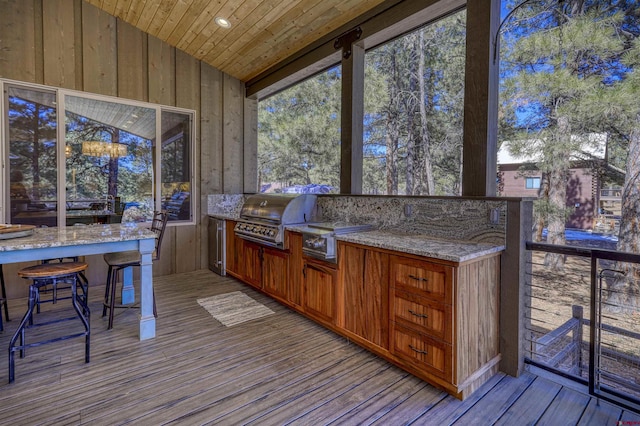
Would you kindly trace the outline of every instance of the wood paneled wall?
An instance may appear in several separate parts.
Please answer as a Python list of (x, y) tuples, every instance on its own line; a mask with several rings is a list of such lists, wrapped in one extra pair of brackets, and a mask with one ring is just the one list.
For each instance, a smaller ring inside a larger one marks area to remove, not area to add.
[[(245, 126), (245, 114), (256, 114), (255, 105), (245, 105), (244, 84), (179, 50), (80, 0), (0, 0), (0, 78), (4, 78), (197, 110), (194, 196), (197, 225), (168, 226), (163, 244), (161, 258), (154, 267), (154, 274), (161, 275), (207, 268), (207, 195), (213, 193), (255, 191), (253, 180), (244, 178), (244, 131), (255, 132), (255, 117), (249, 117)], [(15, 272), (20, 265), (5, 265), (5, 276), (9, 279), (9, 297), (26, 296), (26, 288), (18, 284)], [(100, 282), (106, 278), (106, 268), (100, 256), (89, 258), (91, 281)]]

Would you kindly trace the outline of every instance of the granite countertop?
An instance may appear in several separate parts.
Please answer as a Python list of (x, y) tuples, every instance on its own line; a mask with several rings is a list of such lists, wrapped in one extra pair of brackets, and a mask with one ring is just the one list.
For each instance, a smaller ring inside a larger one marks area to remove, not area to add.
[(418, 255), (443, 260), (458, 262), (465, 262), (486, 255), (501, 252), (505, 247), (501, 245), (444, 239), (431, 237), (424, 235), (416, 235), (387, 230), (373, 230), (375, 231), (357, 232), (336, 236), (337, 240)]
[(219, 219), (228, 220), (233, 220), (237, 221), (239, 218), (239, 214), (230, 212), (217, 212), (215, 213), (209, 213), (208, 215), (211, 217)]
[(32, 235), (18, 238), (0, 240), (0, 251), (8, 251), (55, 247), (61, 247), (82, 244), (88, 244), (104, 242), (114, 242), (155, 238), (155, 234), (144, 224), (133, 223), (129, 224), (90, 225), (80, 226), (41, 228), (34, 229)]

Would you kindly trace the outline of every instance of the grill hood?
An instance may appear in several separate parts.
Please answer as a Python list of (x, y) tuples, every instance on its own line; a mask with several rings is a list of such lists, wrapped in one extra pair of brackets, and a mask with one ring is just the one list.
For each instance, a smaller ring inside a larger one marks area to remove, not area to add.
[(248, 197), (242, 207), (240, 214), (241, 219), (250, 220), (264, 221), (280, 225), (285, 225), (309, 222), (316, 217), (316, 195), (308, 194), (256, 194)]

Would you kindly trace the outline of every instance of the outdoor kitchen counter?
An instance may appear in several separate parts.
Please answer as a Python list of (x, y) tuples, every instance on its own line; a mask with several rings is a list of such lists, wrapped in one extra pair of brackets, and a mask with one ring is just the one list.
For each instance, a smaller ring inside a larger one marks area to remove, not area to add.
[(489, 244), (430, 237), (425, 235), (419, 235), (396, 232), (388, 230), (373, 230), (375, 231), (357, 232), (336, 236), (337, 240), (375, 247), (448, 261), (463, 262), (475, 259), (486, 255), (500, 252), (504, 250), (504, 245)]

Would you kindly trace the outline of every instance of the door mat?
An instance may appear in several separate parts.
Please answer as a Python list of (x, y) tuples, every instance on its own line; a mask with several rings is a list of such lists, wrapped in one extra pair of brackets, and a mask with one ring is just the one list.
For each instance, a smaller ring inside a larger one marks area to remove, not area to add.
[(228, 327), (252, 320), (264, 317), (275, 313), (271, 309), (257, 302), (240, 291), (228, 293), (197, 299), (198, 304), (208, 311), (213, 317), (224, 325)]

